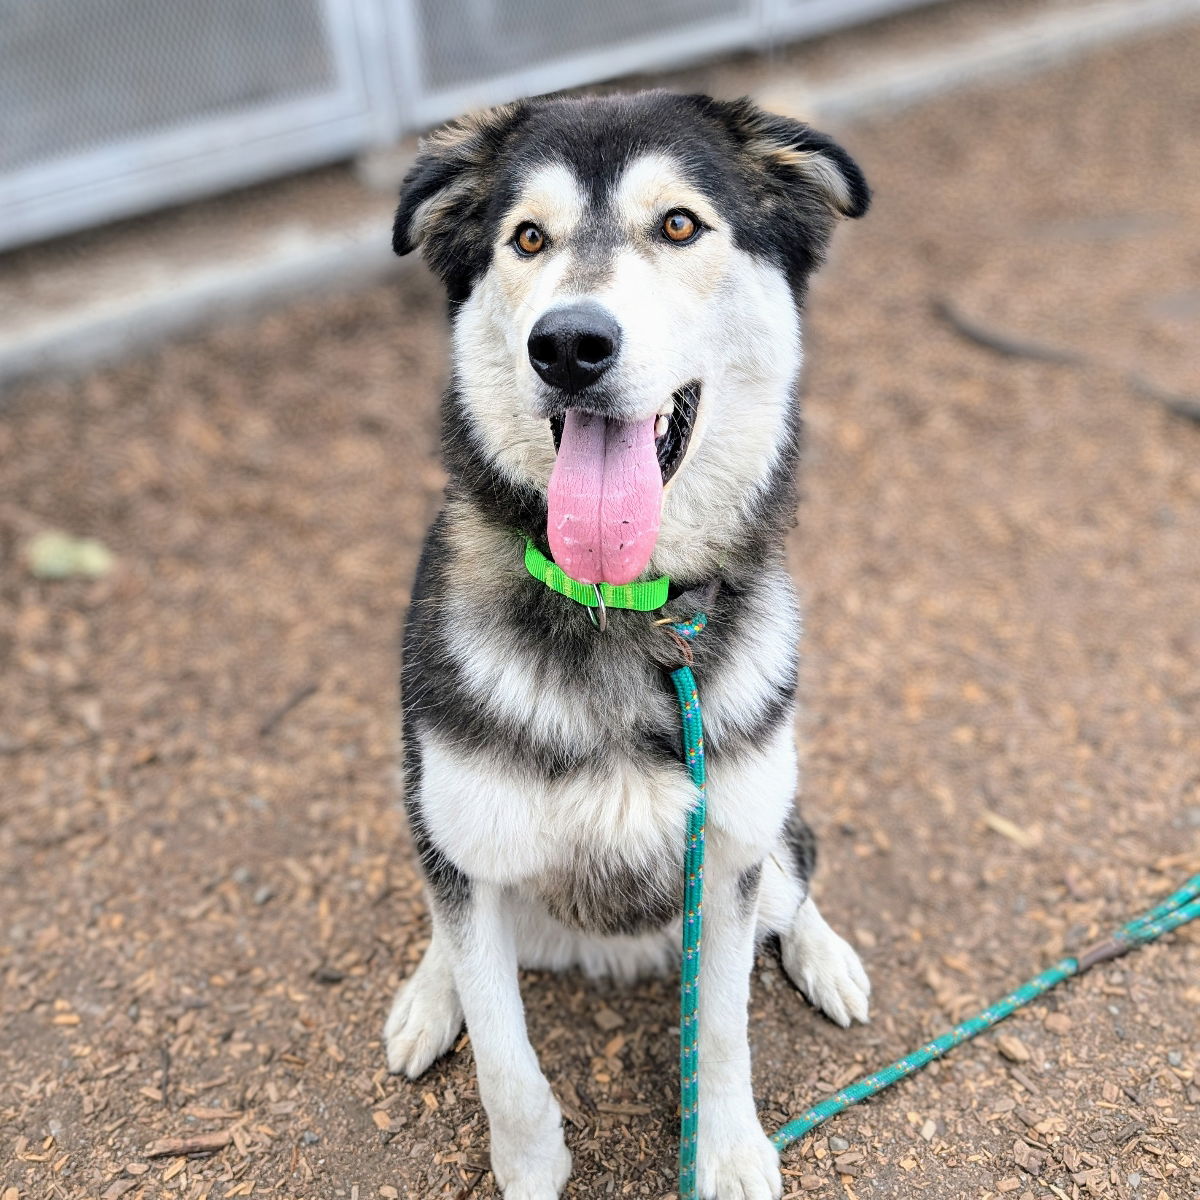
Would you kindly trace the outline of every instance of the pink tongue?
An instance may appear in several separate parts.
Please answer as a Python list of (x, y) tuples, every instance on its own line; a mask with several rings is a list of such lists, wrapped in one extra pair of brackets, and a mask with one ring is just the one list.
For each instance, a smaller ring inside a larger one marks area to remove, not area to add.
[(548, 539), (554, 560), (569, 576), (586, 583), (626, 584), (637, 578), (647, 566), (657, 540), (663, 487), (654, 438), (655, 418), (625, 424), (571, 409), (566, 413), (560, 446), (548, 489)]

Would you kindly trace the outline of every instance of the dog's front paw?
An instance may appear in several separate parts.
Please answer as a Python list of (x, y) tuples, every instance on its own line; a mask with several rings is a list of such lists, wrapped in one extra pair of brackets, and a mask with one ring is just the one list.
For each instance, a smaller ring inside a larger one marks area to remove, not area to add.
[(846, 1028), (854, 1020), (865, 1023), (869, 1020), (870, 981), (855, 950), (825, 922), (810, 899), (803, 904), (791, 928), (781, 939), (782, 963), (787, 976), (805, 995), (813, 1005), (821, 1010), (834, 1022)]
[(572, 1160), (563, 1137), (560, 1111), (552, 1096), (539, 1114), (491, 1121), (491, 1162), (497, 1184), (506, 1200), (557, 1200), (571, 1172)]
[(506, 1184), (502, 1183), (498, 1174), (497, 1179), (505, 1200), (557, 1200), (561, 1193), (570, 1174), (572, 1161), (567, 1147), (563, 1143), (557, 1150), (557, 1160), (546, 1169), (534, 1174), (523, 1173)]
[(394, 1074), (403, 1074), (415, 1080), (438, 1058), (449, 1050), (463, 1025), (463, 1013), (449, 968), (445, 970), (438, 956), (428, 954), (411, 977), (398, 991), (385, 1026), (384, 1038), (388, 1068)]
[(782, 1192), (782, 1180), (778, 1152), (764, 1132), (756, 1126), (736, 1138), (726, 1141), (718, 1137), (701, 1137), (697, 1166), (697, 1185), (702, 1200), (778, 1200)]

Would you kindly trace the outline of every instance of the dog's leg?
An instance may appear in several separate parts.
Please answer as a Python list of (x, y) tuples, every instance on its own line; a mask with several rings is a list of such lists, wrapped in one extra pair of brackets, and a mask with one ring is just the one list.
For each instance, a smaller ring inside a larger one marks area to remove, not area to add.
[(817, 1007), (839, 1025), (848, 1026), (852, 1019), (867, 1022), (870, 983), (855, 950), (826, 924), (810, 894), (810, 881), (816, 858), (816, 844), (811, 829), (793, 809), (775, 846), (764, 863), (759, 902), (759, 937), (778, 935), (783, 969), (791, 982)]
[(450, 1049), (463, 1024), (463, 1013), (453, 979), (451, 960), (447, 950), (448, 936), (434, 907), (432, 939), (418, 967), (397, 992), (385, 1026), (384, 1037), (388, 1068), (394, 1074), (403, 1074), (415, 1080), (438, 1058)]
[(560, 1110), (528, 1039), (519, 987), (513, 913), (502, 891), (493, 885), (473, 880), (470, 898), (447, 923), (454, 977), (475, 1056), (480, 1096), (490, 1123), (492, 1169), (506, 1200), (556, 1200), (570, 1173), (571, 1158), (564, 1141)]
[(783, 969), (792, 983), (817, 1007), (839, 1025), (849, 1026), (854, 1019), (865, 1023), (869, 1018), (870, 981), (855, 950), (829, 926), (810, 895), (801, 903), (788, 927), (780, 932), (780, 946)]
[(706, 881), (700, 987), (699, 1091), (700, 1104), (698, 1186), (703, 1200), (774, 1200), (781, 1195), (782, 1185), (778, 1154), (759, 1123), (753, 1099), (748, 1031), (749, 980), (754, 958), (757, 898), (760, 870), (757, 866), (742, 875), (720, 869), (720, 854), (711, 854)]

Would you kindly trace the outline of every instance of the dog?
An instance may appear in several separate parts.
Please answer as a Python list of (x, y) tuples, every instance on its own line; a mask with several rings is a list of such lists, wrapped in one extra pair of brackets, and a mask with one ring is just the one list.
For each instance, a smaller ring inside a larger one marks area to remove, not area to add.
[[(855, 951), (826, 924), (809, 894), (815, 839), (793, 806), (799, 772), (793, 733), (800, 617), (782, 546), (796, 508), (802, 303), (838, 219), (865, 213), (870, 193), (859, 166), (829, 136), (752, 103), (659, 92), (524, 100), (455, 121), (426, 140), (402, 185), (392, 244), (401, 256), (419, 248), (449, 296), (454, 368), (442, 412), (445, 502), (424, 543), (403, 638), (404, 803), (427, 886), (433, 935), (421, 963), (396, 995), (384, 1032), (389, 1070), (415, 1079), (454, 1044), (465, 1018), (490, 1131), (492, 1172), (506, 1200), (552, 1200), (571, 1172), (559, 1109), (527, 1036), (517, 968), (568, 969), (625, 980), (678, 963), (685, 828), (696, 794), (684, 764), (679, 713), (667, 676), (681, 654), (662, 623), (706, 611), (709, 625), (692, 645), (705, 724), (708, 817), (701, 987), (698, 1190), (706, 1200), (780, 1196), (779, 1157), (755, 1116), (747, 1035), (749, 979), (759, 941), (775, 939), (789, 979), (838, 1024), (867, 1019), (869, 983)], [(591, 607), (546, 585), (525, 560), (552, 561), (584, 590), (668, 576), (666, 603), (657, 612)]]

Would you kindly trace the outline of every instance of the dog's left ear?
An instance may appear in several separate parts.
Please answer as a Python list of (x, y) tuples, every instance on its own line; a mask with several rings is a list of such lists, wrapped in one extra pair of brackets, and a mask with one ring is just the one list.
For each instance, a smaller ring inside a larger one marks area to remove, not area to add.
[(862, 171), (846, 151), (830, 137), (800, 120), (767, 112), (747, 98), (731, 101), (720, 101), (698, 97), (710, 115), (716, 117), (737, 140), (743, 153), (770, 179), (789, 189), (799, 200), (818, 199), (832, 216), (857, 218), (865, 215), (870, 203), (870, 191)]

